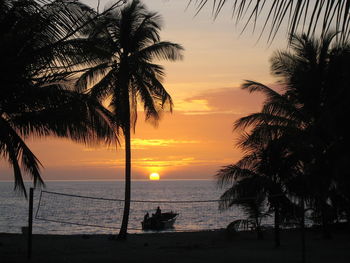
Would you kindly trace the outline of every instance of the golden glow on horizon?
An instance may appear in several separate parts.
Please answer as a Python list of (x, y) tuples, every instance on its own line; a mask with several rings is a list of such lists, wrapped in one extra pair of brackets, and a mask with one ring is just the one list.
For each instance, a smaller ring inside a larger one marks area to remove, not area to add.
[(150, 174), (149, 179), (152, 180), (159, 180), (160, 179), (160, 175), (158, 173), (154, 172)]
[(147, 149), (151, 147), (165, 147), (178, 145), (183, 144), (195, 144), (200, 143), (199, 141), (195, 140), (188, 140), (168, 139), (146, 139), (136, 138), (131, 140), (131, 144), (133, 149)]

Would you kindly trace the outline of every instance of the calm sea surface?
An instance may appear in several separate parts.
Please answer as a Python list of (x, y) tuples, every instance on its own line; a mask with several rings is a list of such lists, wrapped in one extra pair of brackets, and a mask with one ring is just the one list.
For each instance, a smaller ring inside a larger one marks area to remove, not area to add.
[[(115, 199), (123, 199), (124, 185), (123, 181), (48, 181), (44, 192), (41, 195), (41, 190), (35, 190), (34, 197), (34, 221), (33, 232), (39, 234), (109, 234), (116, 233), (121, 222), (123, 207), (123, 202)], [(158, 205), (163, 212), (172, 211), (180, 213), (172, 231), (178, 231), (212, 229), (224, 228), (233, 220), (245, 217), (241, 210), (236, 208), (223, 212), (218, 211), (218, 203), (211, 200), (218, 200), (223, 190), (217, 188), (214, 181), (191, 180), (167, 181), (132, 181), (132, 200), (137, 201), (131, 203), (131, 211), (129, 224), (130, 232), (140, 233), (141, 223), (145, 212), (154, 213)], [(13, 182), (0, 182), (0, 232), (19, 233), (22, 226), (27, 226), (28, 214), (28, 202), (24, 197), (13, 191)], [(70, 195), (95, 197), (104, 199), (83, 198)], [(50, 192), (64, 193), (69, 195), (55, 194)], [(40, 206), (38, 211), (39, 199)]]

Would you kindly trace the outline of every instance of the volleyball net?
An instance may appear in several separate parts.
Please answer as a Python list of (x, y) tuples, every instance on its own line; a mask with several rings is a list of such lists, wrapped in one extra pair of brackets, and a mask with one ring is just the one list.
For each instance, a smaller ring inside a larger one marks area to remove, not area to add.
[[(36, 220), (73, 225), (110, 229), (119, 229), (122, 221), (124, 206), (124, 200), (94, 197), (61, 193), (46, 191), (41, 191), (35, 216)], [(219, 200), (179, 200), (175, 201), (163, 200), (131, 200), (129, 222), (128, 229), (132, 232), (138, 232), (142, 231), (141, 223), (146, 213), (153, 214), (158, 206), (164, 212), (173, 212), (178, 214), (174, 227), (167, 231), (191, 231), (212, 230), (224, 228), (231, 222), (237, 219), (244, 217), (243, 213), (236, 209), (234, 210), (219, 211), (218, 206)]]

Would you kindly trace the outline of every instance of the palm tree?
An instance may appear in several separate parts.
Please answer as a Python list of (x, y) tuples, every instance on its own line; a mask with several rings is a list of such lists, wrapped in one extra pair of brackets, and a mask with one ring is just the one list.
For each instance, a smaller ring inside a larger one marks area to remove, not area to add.
[[(270, 25), (268, 36), (268, 41), (272, 41), (280, 29), (283, 22), (287, 22), (287, 29), (290, 36), (301, 30), (309, 36), (320, 30), (322, 35), (326, 35), (330, 28), (340, 33), (340, 40), (345, 41), (349, 39), (350, 33), (350, 0), (337, 0), (317, 1), (309, 0), (263, 1), (259, 0), (253, 1), (242, 0), (238, 1), (221, 0), (219, 1), (213, 1), (212, 5), (213, 15), (215, 19), (221, 11), (231, 3), (232, 13), (232, 17), (236, 19), (236, 23), (245, 19), (243, 30), (251, 23), (253, 24), (253, 30), (255, 30), (259, 17), (264, 16), (262, 21), (263, 25), (260, 36), (265, 32), (266, 28)], [(198, 14), (205, 6), (209, 4), (209, 0), (203, 0), (199, 1), (189, 0), (189, 5), (195, 5)]]
[[(345, 142), (343, 138), (347, 137), (343, 129), (331, 128), (342, 126), (341, 120), (343, 115), (339, 110), (339, 102), (345, 112), (350, 108), (344, 104), (350, 97), (345, 90), (348, 82), (346, 71), (349, 61), (349, 44), (337, 44), (332, 48), (331, 44), (334, 34), (327, 34), (321, 41), (317, 41), (304, 35), (300, 36), (293, 36), (291, 44), (292, 51), (284, 52), (276, 52), (272, 60), (272, 71), (274, 75), (280, 78), (280, 83), (284, 89), (284, 93), (280, 94), (260, 83), (248, 81), (242, 86), (251, 92), (260, 91), (268, 97), (264, 103), (262, 111), (242, 118), (235, 123), (236, 127), (246, 128), (250, 126), (252, 131), (244, 135), (239, 145), (250, 154), (238, 162), (238, 168), (247, 168), (254, 173), (269, 179), (261, 184), (261, 189), (285, 192), (291, 197), (297, 198), (302, 208), (307, 200), (307, 205), (321, 214), (325, 237), (329, 235), (327, 227), (329, 205), (327, 204), (335, 185), (342, 184), (331, 174), (335, 174), (333, 168), (338, 164), (334, 160), (339, 158), (339, 153), (333, 151)], [(227, 167), (218, 173), (219, 181), (229, 183), (236, 177), (242, 176), (240, 171)], [(272, 199), (275, 207), (275, 228), (279, 216), (276, 212), (280, 202)]]
[(294, 216), (288, 210), (297, 210), (289, 198), (295, 194), (291, 185), (298, 177), (301, 172), (300, 162), (301, 154), (305, 150), (302, 146), (305, 141), (303, 136), (304, 130), (308, 123), (303, 114), (298, 103), (285, 93), (281, 94), (262, 84), (257, 82), (247, 81), (242, 87), (252, 92), (263, 92), (267, 98), (263, 105), (262, 111), (239, 119), (236, 123), (236, 128), (248, 128), (249, 125), (252, 129), (241, 145), (243, 148), (252, 147), (253, 152), (257, 152), (260, 158), (257, 160), (261, 173), (270, 180), (262, 187), (267, 187), (270, 198), (269, 197), (270, 204), (275, 212), (275, 234), (276, 246), (279, 246), (279, 221), (284, 221), (289, 219)]
[(108, 143), (114, 138), (114, 130), (109, 121), (109, 113), (96, 101), (86, 95), (69, 90), (67, 79), (70, 75), (69, 67), (81, 62), (75, 54), (83, 53), (84, 48), (74, 45), (74, 39), (61, 40), (69, 35), (74, 36), (72, 32), (85, 22), (83, 14), (87, 12), (76, 3), (48, 1), (47, 5), (39, 4), (35, 1), (13, 1), (7, 0), (1, 2), (0, 31), (1, 72), (0, 77), (2, 85), (0, 92), (0, 155), (13, 167), (15, 182), (15, 188), (26, 194), (22, 174), (27, 173), (34, 179), (34, 185), (43, 183), (40, 173), (40, 162), (24, 141), (29, 137), (53, 136), (69, 138), (75, 141), (87, 143), (95, 143), (101, 141)]
[[(223, 209), (236, 204), (245, 205), (249, 207), (253, 204), (258, 204), (257, 200), (263, 201), (268, 200), (269, 212), (274, 211), (275, 235), (275, 243), (276, 247), (280, 247), (280, 238), (279, 233), (280, 223), (290, 220), (293, 216), (290, 211), (293, 206), (292, 202), (288, 197), (288, 181), (290, 179), (293, 168), (290, 160), (283, 151), (285, 151), (285, 143), (280, 139), (271, 140), (265, 145), (261, 145), (267, 140), (255, 140), (261, 126), (257, 125), (250, 134), (243, 137), (244, 139), (239, 143), (246, 154), (242, 159), (234, 165), (229, 165), (218, 171), (216, 175), (220, 186), (231, 186), (220, 198)], [(270, 127), (265, 127), (265, 133)], [(256, 210), (251, 210), (254, 216)], [(263, 215), (270, 214), (266, 211)], [(272, 129), (270, 128), (270, 134)]]
[(245, 212), (250, 220), (252, 220), (254, 224), (258, 239), (263, 239), (263, 234), (261, 228), (261, 222), (262, 218), (270, 214), (264, 210), (266, 210), (266, 194), (265, 189), (261, 187), (261, 183), (266, 179), (257, 172), (252, 166), (248, 165), (247, 161), (253, 156), (247, 156), (235, 164), (226, 166), (219, 170), (216, 175), (220, 187), (229, 186), (229, 187), (221, 196), (219, 206), (220, 209), (227, 209), (235, 205), (240, 206)]
[(101, 102), (110, 97), (110, 107), (114, 115), (116, 123), (123, 133), (125, 141), (125, 203), (122, 224), (118, 238), (125, 239), (127, 234), (127, 229), (130, 206), (131, 184), (131, 147), (130, 143), (131, 137), (130, 130), (135, 128), (137, 117), (137, 105), (139, 100), (143, 103), (146, 120), (151, 119), (157, 121), (160, 117), (160, 111), (167, 107), (172, 110), (172, 101), (170, 96), (163, 87), (162, 82), (164, 75), (164, 70), (162, 66), (151, 62), (155, 59), (164, 59), (173, 61), (183, 58), (181, 53), (183, 49), (180, 45), (165, 41), (160, 41), (161, 18), (157, 13), (149, 12), (139, 0), (135, 0), (116, 11), (110, 12), (97, 21), (95, 28), (90, 34), (90, 39), (94, 40), (103, 49), (108, 51), (110, 55), (108, 59), (102, 60), (98, 65), (83, 73), (77, 83), (78, 90), (84, 90), (91, 85), (87, 93)]
[[(293, 37), (291, 42), (292, 52), (277, 52), (272, 60), (272, 69), (274, 74), (281, 77), (283, 82), (287, 87), (286, 95), (294, 99), (300, 106), (305, 118), (306, 124), (303, 135), (306, 148), (302, 151), (308, 154), (304, 162), (307, 166), (309, 179), (313, 186), (309, 190), (313, 189), (314, 200), (312, 206), (321, 213), (325, 236), (329, 236), (327, 223), (330, 219), (327, 210), (327, 201), (330, 197), (331, 190), (336, 181), (335, 174), (341, 174), (345, 171), (334, 171), (340, 154), (335, 150), (347, 143), (347, 135), (342, 125), (344, 112), (348, 112), (349, 107), (346, 103), (349, 97), (348, 88), (349, 78), (347, 73), (350, 62), (349, 58), (350, 46), (348, 42), (340, 43), (334, 43), (336, 33), (329, 33), (319, 40), (304, 35)], [(345, 151), (341, 154), (349, 155)]]

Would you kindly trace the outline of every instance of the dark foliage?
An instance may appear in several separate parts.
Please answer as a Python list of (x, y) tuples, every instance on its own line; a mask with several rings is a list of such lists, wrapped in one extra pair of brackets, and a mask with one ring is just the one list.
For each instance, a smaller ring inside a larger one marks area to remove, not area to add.
[(78, 142), (89, 143), (103, 142), (108, 143), (114, 139), (115, 134), (109, 118), (109, 113), (95, 100), (86, 95), (70, 90), (70, 83), (69, 78), (72, 74), (73, 68), (79, 65), (87, 65), (87, 57), (83, 56), (87, 49), (85, 44), (76, 40), (80, 31), (93, 18), (93, 11), (78, 2), (64, 1), (5, 0), (1, 2), (0, 21), (0, 51), (1, 55), (0, 68), (0, 157), (5, 160), (13, 167), (15, 180), (15, 188), (25, 192), (25, 188), (22, 177), (23, 173), (29, 174), (33, 179), (35, 184), (44, 184), (40, 174), (40, 163), (24, 141), (29, 137), (53, 136), (68, 138)]
[[(334, 41), (336, 34), (330, 33), (319, 40), (303, 35), (291, 37), (291, 51), (279, 51), (275, 53), (271, 60), (273, 74), (279, 78), (279, 84), (285, 89), (279, 93), (264, 85), (253, 81), (247, 81), (242, 87), (250, 92), (262, 92), (266, 95), (266, 99), (260, 112), (239, 119), (235, 124), (236, 128), (249, 128), (249, 132), (243, 134), (238, 145), (247, 153), (238, 163), (223, 168), (217, 174), (220, 184), (231, 186), (221, 197), (223, 204), (230, 205), (234, 204), (236, 199), (247, 198), (246, 191), (250, 192), (252, 199), (264, 192), (269, 201), (270, 209), (275, 212), (275, 224), (290, 220), (292, 215), (303, 222), (304, 213), (301, 209), (306, 201), (307, 208), (313, 210), (314, 222), (322, 223), (325, 236), (329, 235), (328, 224), (340, 220), (343, 216), (349, 218), (349, 211), (346, 207), (350, 206), (349, 191), (349, 173), (345, 161), (350, 157), (347, 151), (349, 144), (349, 137), (345, 117), (350, 108), (347, 102), (350, 98), (349, 89), (350, 45)], [(241, 181), (248, 181), (243, 187), (243, 192)], [(293, 215), (287, 212), (294, 211)]]

